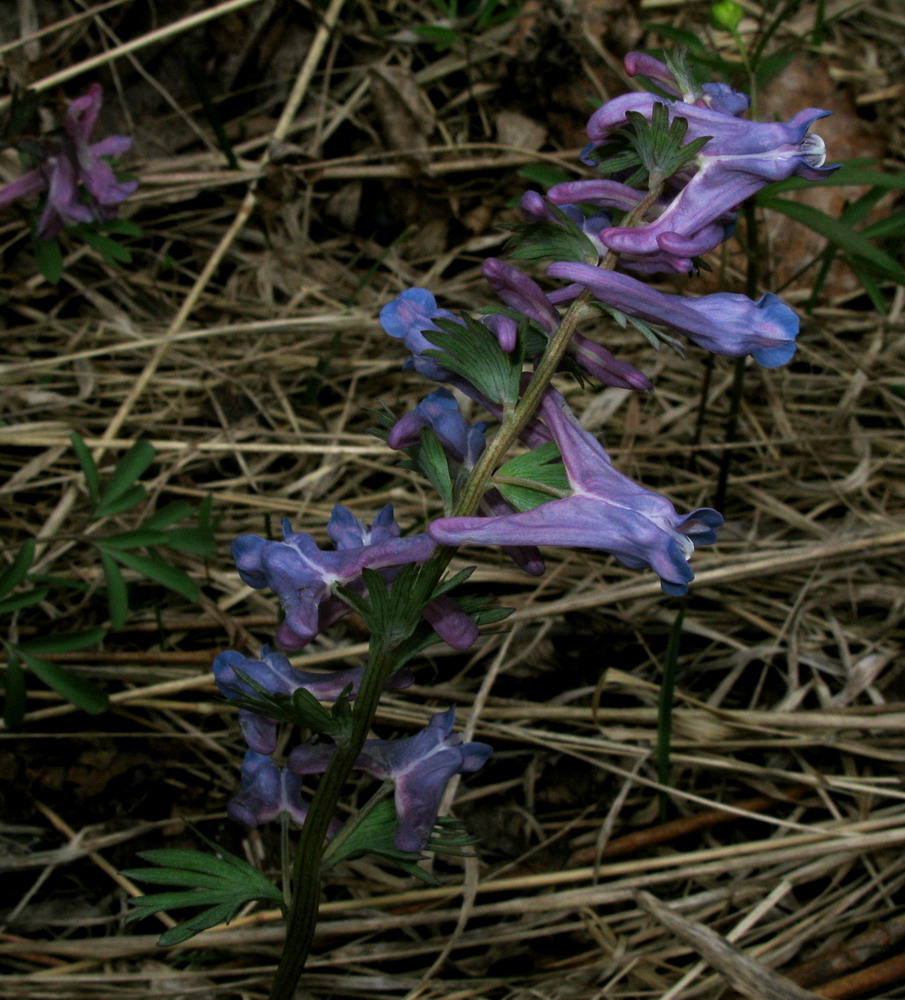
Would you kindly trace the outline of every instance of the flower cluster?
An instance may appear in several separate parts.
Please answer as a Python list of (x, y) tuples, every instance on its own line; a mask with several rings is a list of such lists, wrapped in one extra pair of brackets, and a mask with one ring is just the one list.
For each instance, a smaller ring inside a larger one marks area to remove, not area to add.
[(94, 83), (85, 95), (72, 101), (65, 112), (62, 137), (48, 137), (29, 145), (29, 152), (39, 161), (36, 167), (0, 189), (0, 209), (20, 199), (46, 193), (46, 201), (37, 226), (37, 237), (52, 240), (65, 226), (103, 221), (115, 216), (117, 206), (136, 190), (139, 182), (118, 180), (107, 158), (122, 155), (130, 148), (133, 139), (124, 135), (112, 135), (92, 144), (91, 138), (102, 104), (102, 87)]
[[(283, 540), (276, 543), (254, 535), (240, 535), (231, 548), (241, 580), (256, 589), (269, 588), (279, 596), (285, 615), (275, 637), (284, 650), (298, 650), (351, 609), (341, 592), (365, 594), (364, 570), (375, 570), (390, 587), (401, 566), (424, 562), (436, 549), (436, 542), (423, 533), (403, 538), (390, 505), (383, 508), (368, 527), (346, 508), (337, 504), (325, 529), (334, 547), (324, 550), (310, 534), (293, 532), (287, 520), (283, 522)], [(419, 852), (430, 837), (444, 789), (453, 774), (476, 770), (490, 755), (491, 747), (478, 743), (463, 744), (452, 732), (454, 709), (435, 717), (421, 734), (397, 741), (369, 741), (355, 765), (360, 771), (395, 783), (397, 812), (396, 846), (403, 851)], [(230, 801), (229, 815), (252, 828), (286, 813), (297, 826), (303, 823), (309, 807), (302, 794), (302, 775), (323, 773), (335, 749), (331, 744), (304, 744), (291, 751), (285, 764), (277, 764), (278, 722), (259, 703), (255, 708), (239, 707), (239, 721), (249, 749), (242, 764), (240, 792)], [(257, 694), (290, 696), (301, 689), (319, 701), (337, 701), (342, 695), (355, 699), (365, 668), (315, 672), (296, 669), (285, 656), (265, 646), (256, 660), (230, 649), (219, 654), (212, 665), (216, 683), (227, 700), (254, 700)], [(482, 428), (465, 429), (449, 412), (447, 400), (440, 393), (398, 430), (396, 447), (405, 447), (405, 437), (432, 423), (439, 428), (448, 447), (466, 464), (483, 445)], [(452, 599), (442, 594), (431, 599), (422, 610), (423, 618), (438, 636), (455, 648), (466, 648), (477, 639), (477, 625)], [(412, 683), (412, 673), (403, 667), (389, 676), (385, 688), (398, 691)]]
[[(593, 299), (620, 320), (663, 327), (718, 355), (752, 358), (766, 369), (783, 365), (793, 357), (799, 325), (797, 314), (770, 292), (755, 301), (741, 294), (720, 292), (694, 298), (658, 290), (632, 274), (695, 273), (697, 257), (714, 249), (732, 233), (739, 204), (766, 184), (793, 176), (818, 180), (837, 168), (824, 165), (824, 143), (808, 129), (828, 112), (809, 108), (783, 124), (742, 120), (749, 99), (723, 84), (696, 85), (681, 61), (668, 65), (642, 53), (630, 53), (625, 62), (628, 73), (650, 78), (667, 97), (641, 91), (610, 100), (591, 116), (583, 160), (609, 174), (607, 163), (616, 154), (645, 170), (558, 184), (543, 195), (529, 191), (520, 202), (527, 226), (510, 243), (515, 257), (542, 259), (535, 246), (545, 238), (554, 255), (545, 275), (564, 284), (549, 291), (508, 261), (489, 259), (483, 264), (483, 275), (506, 309), (481, 320), (490, 331), (505, 330), (507, 337), (497, 336), (499, 351), (538, 356), (563, 322), (562, 308), (578, 299)], [(543, 391), (538, 417), (519, 435), (528, 448), (554, 441), (562, 461), (560, 483), (538, 487), (533, 501), (519, 503), (501, 487), (487, 492), (481, 510), (471, 516), (445, 516), (428, 525), (427, 536), (443, 546), (496, 545), (534, 552), (537, 544), (607, 551), (628, 567), (654, 569), (668, 595), (683, 595), (693, 577), (688, 561), (696, 545), (715, 543), (722, 516), (708, 507), (680, 515), (669, 500), (635, 483), (615, 469), (602, 445), (575, 420), (557, 391), (550, 386)], [(447, 338), (438, 352), (437, 333), (463, 321), (440, 307), (427, 289), (407, 289), (380, 313), (387, 334), (402, 340), (412, 356), (406, 366), (464, 393), (499, 416), (500, 404), (488, 401), (478, 374), (465, 379), (461, 362), (444, 364), (444, 352), (455, 355)], [(648, 376), (586, 335), (573, 331), (562, 360), (572, 371), (625, 390), (652, 391)], [(410, 435), (415, 427), (438, 425), (421, 406), (398, 424)], [(444, 397), (444, 421), (452, 420), (452, 395)], [(446, 446), (451, 463), (462, 461), (460, 452)], [(647, 191), (629, 184), (637, 176), (647, 180)]]

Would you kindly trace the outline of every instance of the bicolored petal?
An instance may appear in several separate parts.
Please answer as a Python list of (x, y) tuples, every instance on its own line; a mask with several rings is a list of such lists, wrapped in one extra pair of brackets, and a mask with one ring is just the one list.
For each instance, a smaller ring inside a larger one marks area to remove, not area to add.
[(495, 517), (442, 518), (430, 524), (428, 532), (439, 544), (548, 545), (606, 550), (630, 568), (652, 567), (660, 577), (663, 591), (670, 594), (684, 594), (694, 574), (687, 563), (695, 545), (715, 541), (715, 530), (722, 522), (721, 514), (703, 507), (682, 518), (667, 498), (643, 488), (616, 470), (597, 439), (579, 426), (563, 408), (562, 396), (550, 389), (541, 404), (542, 416), (560, 449), (573, 495), (539, 505), (530, 511)]

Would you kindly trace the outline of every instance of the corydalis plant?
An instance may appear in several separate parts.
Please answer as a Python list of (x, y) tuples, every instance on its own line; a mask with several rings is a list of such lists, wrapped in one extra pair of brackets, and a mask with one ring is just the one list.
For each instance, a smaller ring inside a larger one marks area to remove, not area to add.
[(84, 95), (71, 101), (63, 117), (62, 130), (47, 135), (33, 136), (25, 131), (36, 108), (34, 101), (20, 98), (13, 108), (3, 144), (16, 148), (23, 163), (32, 168), (0, 189), (0, 209), (20, 201), (39, 200), (33, 223), (34, 236), (43, 255), (42, 264), (50, 264), (46, 243), (56, 247), (55, 238), (65, 229), (77, 229), (81, 236), (108, 260), (128, 261), (128, 252), (100, 233), (105, 230), (134, 235), (141, 231), (127, 224), (109, 225), (116, 217), (119, 205), (138, 189), (137, 180), (120, 180), (111, 161), (128, 151), (132, 144), (131, 136), (113, 135), (91, 141), (102, 105), (102, 87), (95, 82)]
[[(630, 53), (626, 69), (649, 76), (667, 96), (636, 93), (607, 103), (591, 117), (585, 162), (599, 166), (599, 176), (524, 195), (525, 224), (507, 244), (511, 259), (547, 265), (537, 280), (506, 260), (487, 260), (482, 271), (502, 304), (475, 318), (445, 310), (427, 288), (406, 289), (380, 312), (382, 328), (411, 352), (404, 367), (441, 386), (398, 420), (386, 420), (379, 433), (435, 486), (445, 513), (419, 534), (403, 535), (386, 507), (369, 527), (339, 506), (326, 527), (333, 548), (285, 524), (282, 542), (244, 534), (232, 546), (238, 570), (248, 586), (275, 591), (286, 614), (276, 636), (286, 649), (300, 650), (352, 608), (371, 631), (367, 665), (326, 675), (298, 669), (267, 647), (255, 661), (233, 650), (219, 655), (214, 667), (219, 685), (239, 709), (249, 748), (230, 813), (250, 827), (275, 818), (301, 826), (288, 884), (286, 944), (271, 992), (271, 1000), (291, 1000), (314, 937), (320, 873), (343, 859), (367, 853), (417, 875), (420, 853), (462, 844), (436, 816), (451, 776), (479, 769), (491, 755), (490, 747), (455, 735), (453, 707), (435, 714), (421, 732), (395, 741), (369, 737), (381, 692), (409, 683), (420, 651), (439, 640), (463, 649), (476, 639), (478, 626), (505, 616), (473, 598), (452, 595), (470, 573), (445, 574), (459, 545), (500, 546), (526, 573), (544, 573), (539, 545), (608, 552), (627, 567), (653, 570), (667, 595), (684, 596), (694, 576), (689, 562), (697, 546), (713, 544), (723, 517), (708, 506), (680, 513), (668, 498), (639, 485), (615, 468), (602, 443), (580, 424), (553, 383), (560, 374), (646, 394), (655, 388), (646, 374), (607, 349), (602, 314), (653, 341), (681, 346), (680, 337), (715, 353), (777, 367), (792, 358), (799, 324), (794, 312), (769, 291), (756, 301), (731, 291), (691, 298), (657, 290), (635, 275), (695, 273), (697, 256), (713, 249), (731, 233), (740, 201), (777, 176), (824, 177), (822, 144), (807, 128), (826, 112), (808, 109), (784, 125), (743, 121), (748, 98), (721, 84), (696, 85), (680, 60), (669, 65)], [(370, 802), (338, 828), (336, 809), (343, 783), (355, 769), (382, 782)], [(459, 408), (459, 393), (486, 410), (487, 419), (469, 424)], [(320, 775), (310, 802), (301, 781)], [(249, 899), (247, 872), (236, 896)]]

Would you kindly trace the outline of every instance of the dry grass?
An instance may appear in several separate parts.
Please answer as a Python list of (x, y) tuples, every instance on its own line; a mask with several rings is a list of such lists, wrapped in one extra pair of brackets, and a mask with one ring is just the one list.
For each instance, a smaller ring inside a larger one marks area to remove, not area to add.
[[(627, 0), (606, 5), (525, 3), (519, 17), (439, 53), (405, 31), (432, 18), (430, 5), (334, 0), (326, 6), (261, 0), (184, 5), (182, 21), (158, 21), (152, 8), (126, 0), (89, 8), (35, 0), (3, 15), (7, 83), (35, 85), (53, 100), (104, 80), (110, 129), (134, 133), (140, 189), (127, 210), (145, 231), (131, 268), (113, 270), (74, 244), (58, 289), (36, 277), (18, 219), (3, 218), (2, 515), (5, 556), (37, 533), (40, 572), (75, 575), (92, 588), (20, 621), (25, 635), (50, 619), (67, 629), (104, 623), (99, 574), (77, 543), (88, 501), (68, 435), (79, 430), (105, 470), (139, 437), (158, 449), (149, 484), (154, 500), (213, 495), (223, 555), (208, 565), (181, 560), (203, 587), (198, 607), (146, 587), (126, 629), (96, 651), (59, 658), (111, 691), (112, 712), (88, 718), (44, 690), (35, 690), (24, 732), (0, 731), (0, 772), (5, 780), (1, 995), (31, 998), (263, 997), (281, 934), (277, 913), (255, 911), (168, 954), (156, 951), (157, 926), (123, 927), (134, 851), (192, 842), (183, 819), (270, 867), (278, 854), (271, 830), (243, 835), (223, 818), (243, 747), (233, 713), (216, 700), (207, 667), (226, 645), (253, 652), (274, 628), (274, 601), (239, 582), (226, 555), (230, 537), (284, 515), (317, 535), (337, 501), (366, 517), (393, 501), (400, 524), (416, 524), (438, 506), (418, 480), (390, 464), (363, 411), (384, 401), (399, 413), (424, 391), (374, 322), (378, 308), (409, 284), (427, 284), (447, 308), (486, 303), (477, 268), (505, 239), (494, 226), (519, 188), (518, 167), (539, 161), (572, 171), (588, 102), (618, 93), (621, 54), (652, 42), (643, 25), (651, 19), (700, 30), (708, 5)], [(721, 544), (697, 554), (680, 656), (668, 819), (658, 818), (656, 704), (666, 638), (676, 611), (653, 580), (595, 554), (549, 552), (547, 575), (532, 582), (488, 551), (464, 552), (460, 561), (515, 614), (466, 656), (436, 654), (410, 691), (384, 699), (380, 729), (410, 731), (453, 700), (466, 731), (498, 748), (487, 770), (456, 789), (453, 808), (481, 839), (478, 860), (436, 864), (440, 888), (423, 888), (359, 862), (329, 881), (305, 996), (465, 1000), (904, 996), (905, 674), (902, 667), (904, 289), (891, 290), (888, 315), (872, 313), (840, 270), (804, 326), (798, 360), (783, 371), (748, 370)], [(627, 332), (608, 330), (605, 341), (656, 379), (652, 398), (568, 389), (623, 470), (689, 508), (712, 500), (733, 365), (718, 358), (701, 411), (704, 353), (654, 355)], [(849, 142), (901, 170), (905, 18), (894, 0), (826, 4), (828, 15), (847, 10), (803, 60), (817, 93), (786, 83), (785, 102), (835, 108)], [(357, 664), (366, 638), (351, 618), (320, 637), (297, 662)], [(229, 169), (184, 71), (188, 59), (202, 68), (239, 158)], [(809, 2), (778, 31), (777, 42), (806, 35), (816, 8)], [(813, 268), (784, 290), (792, 302), (806, 301)], [(788, 234), (771, 233), (775, 252), (805, 254)], [(723, 287), (742, 287), (737, 260), (725, 258)], [(746, 1), (752, 28), (763, 11)]]

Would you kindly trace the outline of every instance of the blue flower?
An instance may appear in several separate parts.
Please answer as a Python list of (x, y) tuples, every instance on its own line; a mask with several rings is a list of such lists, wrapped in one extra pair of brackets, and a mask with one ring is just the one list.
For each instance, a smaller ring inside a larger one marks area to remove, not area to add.
[(309, 805), (302, 795), (302, 780), (285, 767), (278, 767), (269, 756), (250, 750), (246, 753), (241, 769), (240, 790), (231, 800), (227, 808), (229, 816), (249, 828), (253, 828), (269, 822), (285, 811), (297, 826), (302, 826), (309, 810)]
[(682, 333), (694, 342), (714, 353), (731, 357), (750, 355), (765, 368), (774, 368), (787, 363), (795, 353), (795, 343), (800, 323), (797, 314), (772, 293), (766, 293), (756, 302), (738, 293), (716, 293), (696, 298), (691, 298), (660, 292), (629, 276), (579, 263), (559, 262), (550, 266), (547, 272), (550, 276), (573, 282), (588, 289), (601, 301), (629, 315), (652, 323), (665, 325)]
[[(356, 694), (364, 671), (363, 667), (319, 673), (295, 669), (287, 658), (264, 645), (258, 659), (249, 658), (234, 650), (227, 650), (217, 655), (212, 666), (215, 680), (222, 695), (229, 700), (257, 696), (254, 688), (242, 681), (236, 672), (238, 670), (270, 693), (290, 695), (302, 687), (320, 701), (335, 701), (348, 686), (352, 685), (352, 695)], [(249, 747), (260, 754), (272, 754), (277, 748), (277, 723), (272, 719), (248, 710), (239, 709), (239, 722)], [(411, 672), (404, 669), (393, 673), (384, 686), (388, 690), (400, 690), (410, 685), (413, 680)]]
[(684, 595), (694, 575), (688, 563), (695, 546), (715, 542), (715, 531), (724, 521), (717, 511), (703, 507), (682, 518), (668, 499), (636, 484), (614, 468), (601, 444), (564, 412), (562, 396), (549, 388), (541, 404), (541, 414), (560, 449), (572, 495), (545, 503), (529, 511), (494, 517), (454, 517), (435, 520), (427, 531), (439, 544), (546, 545), (606, 550), (630, 568), (651, 567), (660, 576), (662, 589), (669, 595)]
[(405, 415), (392, 427), (386, 443), (393, 449), (400, 450), (419, 444), (421, 431), (428, 427), (433, 430), (448, 456), (455, 462), (467, 469), (471, 469), (484, 450), (485, 444), (484, 434), (489, 424), (483, 421), (468, 425), (453, 394), (444, 387), (431, 393), (416, 406), (415, 410)]
[[(418, 852), (424, 847), (435, 825), (440, 804), (447, 783), (454, 774), (477, 771), (493, 752), (489, 745), (476, 742), (463, 743), (460, 736), (452, 732), (455, 718), (455, 707), (444, 712), (434, 715), (426, 728), (414, 736), (393, 741), (367, 740), (354, 766), (377, 778), (394, 782), (397, 829), (395, 840), (396, 847), (403, 851)], [(322, 773), (335, 749), (327, 746), (300, 746), (289, 755), (288, 766), (297, 775)]]
[(334, 591), (340, 585), (360, 586), (362, 569), (369, 568), (379, 570), (426, 561), (435, 545), (424, 533), (402, 539), (392, 516), (392, 506), (387, 506), (378, 516), (370, 533), (346, 508), (335, 508), (329, 527), (334, 540), (339, 539), (336, 551), (322, 550), (310, 534), (292, 532), (288, 519), (283, 521), (283, 542), (272, 542), (256, 535), (241, 535), (233, 542), (232, 553), (242, 580), (255, 589), (269, 587), (277, 594), (285, 611), (285, 617), (277, 632), (277, 640), (287, 650), (301, 649), (319, 632), (347, 612), (349, 608)]

